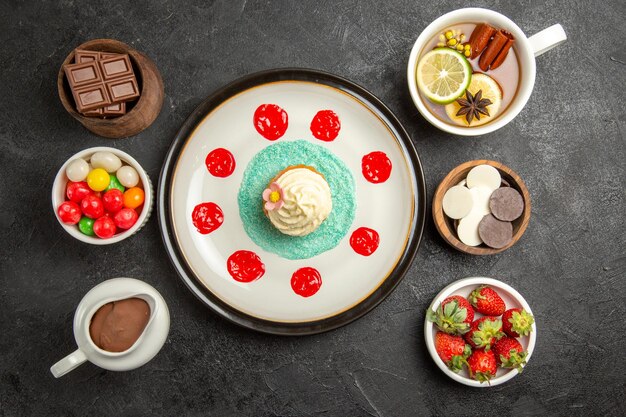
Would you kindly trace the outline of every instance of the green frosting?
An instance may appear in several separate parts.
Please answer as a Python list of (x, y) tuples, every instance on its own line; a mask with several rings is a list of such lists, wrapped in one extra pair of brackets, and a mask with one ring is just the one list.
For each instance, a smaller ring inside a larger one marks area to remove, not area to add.
[[(324, 147), (302, 140), (288, 142), (280, 142), (267, 147), (254, 156), (245, 171), (238, 195), (239, 212), (246, 232), (255, 244), (268, 251), (290, 260), (307, 259), (336, 247), (348, 231), (354, 219), (356, 209), (355, 184), (352, 174), (345, 164), (335, 155)], [(310, 166), (324, 175), (331, 191), (333, 208), (330, 214), (317, 230), (303, 237), (296, 237), (283, 234), (274, 227), (264, 213), (262, 193), (268, 187), (269, 183), (279, 172), (287, 167), (300, 164)]]

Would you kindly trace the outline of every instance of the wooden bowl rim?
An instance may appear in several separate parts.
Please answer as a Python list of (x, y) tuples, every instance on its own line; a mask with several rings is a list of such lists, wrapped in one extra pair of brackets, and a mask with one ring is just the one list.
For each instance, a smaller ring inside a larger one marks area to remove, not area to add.
[[(140, 107), (140, 104), (144, 98), (145, 78), (144, 68), (138, 59), (139, 56), (144, 57), (140, 52), (123, 42), (114, 39), (102, 38), (87, 41), (72, 49), (63, 62), (60, 67), (57, 79), (58, 92), (62, 103), (67, 112), (84, 125), (83, 121), (96, 124), (122, 124), (133, 117)], [(73, 61), (76, 49), (98, 50), (92, 48), (101, 46), (104, 43), (111, 43), (123, 50), (128, 54), (135, 69), (140, 73), (141, 79), (141, 93), (139, 98), (131, 110), (127, 113), (119, 117), (104, 119), (93, 117), (87, 117), (78, 112), (71, 104), (74, 100), (72, 96), (68, 96), (64, 86), (65, 73), (63, 69), (64, 65)]]
[[(449, 172), (439, 184), (433, 197), (432, 210), (432, 214), (435, 225), (438, 232), (445, 241), (456, 249), (462, 252), (473, 255), (493, 255), (504, 251), (513, 246), (521, 237), (524, 233), (529, 223), (531, 211), (531, 201), (529, 192), (525, 183), (517, 173), (505, 165), (499, 162), (491, 160), (473, 160), (461, 164), (449, 171)], [(456, 235), (456, 232), (450, 228), (443, 212), (442, 205), (443, 197), (447, 189), (456, 184), (450, 184), (452, 177), (461, 172), (483, 164), (489, 165), (494, 167), (508, 176), (513, 180), (514, 184), (509, 184), (514, 188), (521, 193), (524, 201), (524, 209), (521, 216), (521, 222), (510, 243), (502, 248), (496, 249), (483, 246), (469, 246), (460, 241)]]

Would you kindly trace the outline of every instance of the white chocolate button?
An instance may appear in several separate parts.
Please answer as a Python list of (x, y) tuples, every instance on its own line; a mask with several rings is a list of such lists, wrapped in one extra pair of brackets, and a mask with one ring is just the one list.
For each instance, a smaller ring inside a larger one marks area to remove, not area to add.
[(469, 189), (463, 186), (453, 186), (445, 194), (442, 201), (443, 212), (449, 217), (453, 219), (461, 219), (470, 213), (474, 204), (474, 198)]
[(490, 214), (489, 202), (493, 190), (490, 189), (484, 186), (478, 186), (473, 188), (469, 189), (471, 195), (473, 199), (473, 208), (471, 213), (479, 214), (482, 216)]
[(484, 215), (474, 211), (465, 217), (460, 220), (457, 230), (457, 234), (460, 241), (469, 246), (478, 246), (483, 243), (478, 233), (478, 227)]
[(93, 154), (90, 161), (93, 168), (101, 168), (105, 170), (109, 173), (113, 173), (117, 171), (122, 166), (122, 162), (117, 156), (110, 152), (97, 152)]
[(457, 185), (460, 186), (465, 186), (466, 184), (466, 179), (461, 180)]
[(119, 181), (124, 187), (129, 188), (133, 187), (137, 185), (139, 181), (139, 177), (137, 171), (133, 167), (126, 165), (118, 169), (116, 175)]
[(89, 164), (83, 159), (79, 158), (74, 160), (69, 163), (66, 169), (66, 174), (69, 180), (75, 182), (79, 182), (85, 180), (90, 170)]
[(500, 187), (501, 183), (501, 178), (500, 174), (496, 168), (489, 165), (480, 165), (471, 169), (466, 177), (467, 181), (467, 185), (470, 189), (475, 187), (482, 186), (489, 188), (492, 191)]

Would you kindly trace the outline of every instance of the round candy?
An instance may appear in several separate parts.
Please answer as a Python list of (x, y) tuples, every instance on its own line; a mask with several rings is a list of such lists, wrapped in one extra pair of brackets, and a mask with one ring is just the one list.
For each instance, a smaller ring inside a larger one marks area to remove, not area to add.
[(126, 230), (130, 228), (137, 222), (138, 216), (137, 212), (135, 210), (128, 208), (124, 208), (114, 215), (114, 220), (115, 224), (118, 228)]
[(93, 230), (95, 234), (99, 237), (104, 239), (112, 237), (116, 232), (116, 227), (114, 222), (111, 218), (106, 216), (102, 216), (96, 220), (93, 225)]
[(124, 206), (123, 197), (123, 192), (116, 188), (114, 188), (104, 193), (102, 200), (105, 210), (110, 213), (116, 213), (121, 210)]
[(57, 212), (59, 217), (63, 223), (67, 224), (74, 225), (78, 223), (81, 217), (81, 211), (79, 207), (75, 202), (71, 201), (66, 201), (59, 206)]
[(442, 202), (443, 212), (449, 217), (453, 219), (461, 219), (470, 213), (474, 205), (473, 196), (469, 189), (463, 186), (453, 186), (445, 193)]
[(92, 190), (97, 191), (101, 191), (105, 190), (108, 186), (110, 182), (110, 178), (108, 172), (101, 168), (94, 168), (87, 176), (87, 181), (88, 185)]
[(492, 193), (492, 190), (486, 187), (482, 186), (477, 186), (469, 190), (472, 196), (473, 200), (473, 205), (472, 212), (476, 212), (482, 215), (490, 214), (489, 203), (490, 197)]
[(87, 183), (83, 181), (79, 182), (75, 182), (69, 181), (66, 188), (66, 195), (68, 199), (76, 203), (80, 203), (86, 196), (92, 194), (93, 192), (89, 187)]
[(494, 191), (491, 196), (489, 202), (489, 206), (494, 217), (502, 221), (513, 221), (521, 216), (524, 208), (524, 201), (522, 195), (515, 189), (511, 187), (503, 187)]
[(113, 173), (117, 171), (122, 165), (121, 160), (117, 156), (110, 152), (104, 151), (100, 152), (97, 152), (93, 154), (90, 161), (93, 168), (100, 168), (104, 169), (107, 173)]
[(490, 214), (485, 216), (484, 217), (479, 224), (478, 228), (478, 232), (481, 239), (486, 245), (492, 248), (497, 249), (504, 247), (512, 241), (513, 230), (512, 232), (512, 223), (507, 221), (500, 221)]
[(134, 209), (140, 206), (144, 201), (145, 196), (144, 195), (144, 191), (140, 188), (136, 187), (132, 187), (127, 190), (124, 194), (124, 206), (128, 208)]
[(478, 233), (478, 226), (484, 215), (473, 210), (470, 214), (460, 220), (458, 226), (457, 230), (457, 234), (460, 241), (469, 246), (476, 246), (481, 245), (482, 241)]
[(83, 214), (89, 218), (96, 219), (104, 215), (104, 206), (102, 200), (98, 197), (94, 195), (90, 195), (81, 200), (81, 209)]
[(500, 187), (501, 181), (501, 175), (495, 167), (488, 165), (480, 165), (471, 169), (468, 174), (466, 179), (468, 188), (473, 188), (479, 186), (483, 186), (488, 188), (492, 191)]
[(94, 232), (93, 227), (95, 221), (89, 217), (83, 216), (78, 223), (78, 227), (80, 231), (84, 234), (88, 236), (94, 236)]
[(139, 176), (136, 170), (132, 166), (125, 165), (118, 169), (116, 174), (117, 178), (121, 184), (125, 187), (129, 188), (134, 187), (139, 183)]
[(84, 159), (79, 158), (74, 160), (69, 163), (66, 169), (66, 174), (70, 181), (77, 182), (84, 181), (90, 171), (88, 163)]
[(109, 184), (105, 190), (106, 191), (108, 191), (112, 189), (117, 189), (123, 193), (125, 191), (125, 187), (120, 183), (118, 179), (115, 175), (111, 174), (110, 176), (110, 180)]

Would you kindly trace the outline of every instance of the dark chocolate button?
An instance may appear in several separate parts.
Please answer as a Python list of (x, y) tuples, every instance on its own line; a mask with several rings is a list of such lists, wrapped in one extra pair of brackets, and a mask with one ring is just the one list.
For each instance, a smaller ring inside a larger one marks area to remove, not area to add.
[(512, 221), (520, 217), (524, 208), (524, 203), (522, 195), (515, 189), (511, 187), (502, 187), (492, 192), (489, 203), (489, 207), (493, 216), (502, 221)]
[(483, 217), (478, 227), (478, 232), (479, 236), (484, 243), (491, 248), (497, 249), (507, 246), (512, 240), (512, 234), (513, 232), (512, 223), (507, 221), (505, 222), (497, 219), (492, 215), (490, 214)]

